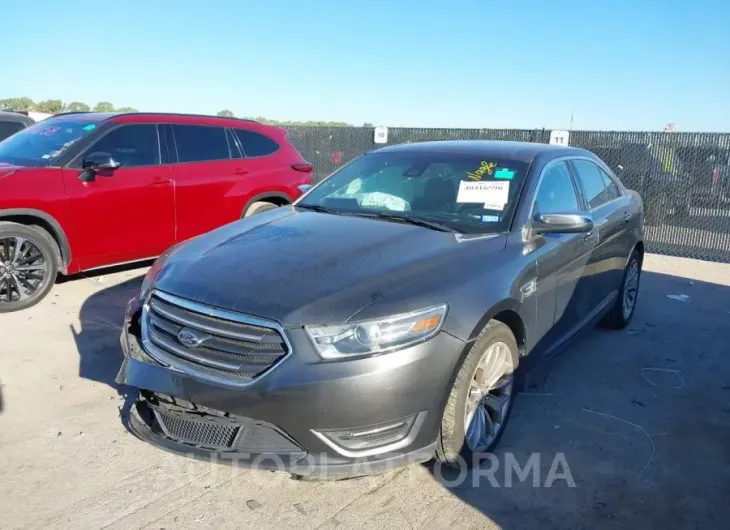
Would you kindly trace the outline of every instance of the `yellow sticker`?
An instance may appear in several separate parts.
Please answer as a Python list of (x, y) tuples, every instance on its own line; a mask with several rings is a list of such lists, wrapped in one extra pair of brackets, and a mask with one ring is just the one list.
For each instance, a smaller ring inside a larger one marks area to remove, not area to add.
[(491, 176), (494, 169), (498, 164), (491, 162), (482, 161), (479, 167), (473, 172), (467, 172), (467, 176), (473, 180), (481, 180), (484, 174)]

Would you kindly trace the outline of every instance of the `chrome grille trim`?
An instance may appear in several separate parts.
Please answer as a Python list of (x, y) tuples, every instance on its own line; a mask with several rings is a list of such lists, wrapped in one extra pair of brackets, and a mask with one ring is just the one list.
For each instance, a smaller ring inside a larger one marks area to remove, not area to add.
[[(279, 323), (198, 303), (154, 289), (146, 298), (143, 306), (141, 322), (143, 348), (148, 355), (169, 368), (205, 381), (236, 388), (249, 386), (271, 372), (291, 355), (292, 348), (283, 328)], [(175, 337), (175, 326), (200, 332), (206, 337), (202, 345), (188, 347), (178, 343)], [(241, 326), (244, 330), (239, 332), (236, 326)]]

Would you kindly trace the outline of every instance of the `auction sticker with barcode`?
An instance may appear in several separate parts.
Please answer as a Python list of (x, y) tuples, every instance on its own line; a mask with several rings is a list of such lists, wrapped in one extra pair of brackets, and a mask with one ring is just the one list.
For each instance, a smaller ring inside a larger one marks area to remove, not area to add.
[(500, 181), (498, 182), (489, 182), (491, 185), (488, 190), (484, 206), (485, 209), (496, 210), (503, 211), (509, 199), (509, 193), (510, 181)]
[(457, 198), (457, 203), (484, 203), (485, 209), (499, 210), (503, 210), (508, 198), (510, 181), (461, 181)]

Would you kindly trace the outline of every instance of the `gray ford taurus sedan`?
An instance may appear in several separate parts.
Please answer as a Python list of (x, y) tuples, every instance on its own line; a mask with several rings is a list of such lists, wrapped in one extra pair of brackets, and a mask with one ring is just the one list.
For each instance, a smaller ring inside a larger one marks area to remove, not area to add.
[(457, 141), (390, 146), (359, 157), (311, 189), (294, 204), (238, 221), (170, 249), (150, 268), (138, 297), (129, 302), (121, 341), (126, 358), (116, 381), (134, 388), (136, 399), (127, 418), (129, 428), (142, 439), (174, 452), (263, 468), (286, 470), (295, 475), (361, 474), (432, 459), (456, 466), (472, 466), (495, 447), (505, 427), (516, 392), (534, 362), (556, 352), (580, 331), (598, 322), (613, 329), (626, 327), (635, 309), (644, 250), (642, 202), (591, 152), (574, 148), (511, 142)]

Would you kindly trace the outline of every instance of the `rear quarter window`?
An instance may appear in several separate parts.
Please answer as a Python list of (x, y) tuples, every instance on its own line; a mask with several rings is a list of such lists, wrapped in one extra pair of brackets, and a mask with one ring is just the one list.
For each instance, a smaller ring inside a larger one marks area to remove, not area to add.
[(280, 147), (278, 143), (265, 135), (252, 131), (241, 129), (234, 129), (246, 157), (257, 157), (270, 155), (277, 151)]

